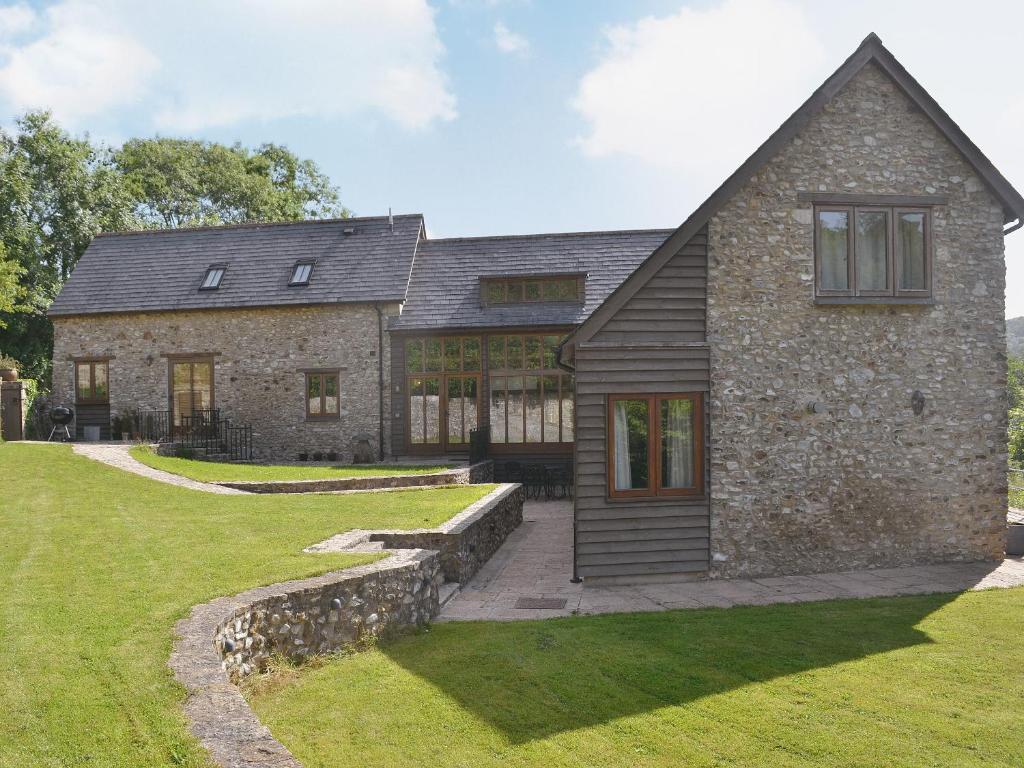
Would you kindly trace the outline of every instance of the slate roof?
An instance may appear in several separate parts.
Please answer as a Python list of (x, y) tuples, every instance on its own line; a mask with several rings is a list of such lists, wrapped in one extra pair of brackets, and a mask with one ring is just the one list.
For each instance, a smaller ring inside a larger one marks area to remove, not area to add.
[[(391, 330), (413, 330), (437, 328), (501, 327), (546, 325), (572, 325), (582, 321), (640, 264), (671, 234), (673, 230), (618, 231), (423, 240), (420, 244), (410, 280), (407, 300), (400, 317), (391, 321)], [(482, 307), (480, 300), (479, 277), (517, 275), (563, 274), (586, 273), (585, 303), (536, 303)]]
[[(104, 234), (95, 237), (49, 311), (50, 316), (100, 313), (299, 305), (403, 300), (423, 221), (420, 214), (395, 216), (393, 234), (387, 216), (343, 219)], [(317, 262), (308, 286), (287, 286), (295, 261), (314, 258)], [(223, 263), (227, 268), (219, 290), (199, 291), (199, 287), (209, 266)]]

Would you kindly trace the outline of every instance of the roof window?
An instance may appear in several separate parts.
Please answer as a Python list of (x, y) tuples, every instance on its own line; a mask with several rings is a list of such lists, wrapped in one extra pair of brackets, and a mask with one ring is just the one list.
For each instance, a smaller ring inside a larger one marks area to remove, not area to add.
[(227, 266), (222, 265), (211, 265), (208, 269), (199, 290), (215, 290), (219, 288)]
[(299, 261), (294, 266), (289, 285), (292, 286), (308, 285), (314, 265), (313, 261)]
[(579, 274), (559, 275), (508, 276), (481, 278), (481, 305), (486, 306), (508, 304), (562, 302), (583, 303), (585, 275)]

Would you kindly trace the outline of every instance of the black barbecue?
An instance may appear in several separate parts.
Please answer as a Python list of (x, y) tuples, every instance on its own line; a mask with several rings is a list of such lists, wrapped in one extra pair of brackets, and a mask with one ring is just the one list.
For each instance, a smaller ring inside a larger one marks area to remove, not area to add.
[(52, 440), (55, 434), (59, 434), (60, 440), (71, 440), (71, 435), (68, 426), (74, 418), (74, 413), (72, 409), (64, 406), (58, 406), (50, 409), (49, 416), (53, 426), (48, 441)]

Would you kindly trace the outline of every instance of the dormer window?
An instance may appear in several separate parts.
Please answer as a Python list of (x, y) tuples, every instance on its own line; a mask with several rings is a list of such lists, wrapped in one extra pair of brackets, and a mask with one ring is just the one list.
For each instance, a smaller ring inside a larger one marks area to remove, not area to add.
[(544, 275), (542, 276), (514, 276), (481, 278), (481, 303), (486, 306), (510, 304), (560, 302), (583, 303), (585, 275)]
[(219, 288), (227, 266), (222, 265), (211, 265), (208, 269), (199, 290), (215, 290)]
[(310, 261), (304, 261), (295, 263), (289, 284), (291, 286), (300, 286), (309, 284), (314, 262)]

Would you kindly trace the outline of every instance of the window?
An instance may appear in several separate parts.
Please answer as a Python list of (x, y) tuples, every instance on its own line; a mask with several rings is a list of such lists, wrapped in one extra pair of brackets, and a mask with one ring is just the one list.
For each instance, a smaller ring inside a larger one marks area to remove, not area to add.
[(544, 302), (563, 302), (582, 303), (584, 275), (563, 275), (561, 276), (522, 276), (481, 279), (481, 298), (484, 305), (495, 305)]
[(609, 397), (608, 416), (608, 471), (609, 497), (620, 498), (692, 495), (703, 495), (703, 430), (702, 397), (699, 393), (656, 395), (617, 395)]
[(75, 362), (76, 386), (76, 404), (105, 404), (109, 402), (108, 372), (108, 362), (104, 360), (84, 360)]
[(928, 299), (931, 294), (931, 225), (930, 208), (859, 205), (822, 205), (815, 206), (816, 295), (820, 300), (862, 299), (869, 302), (890, 299)]
[(339, 375), (337, 371), (327, 372), (306, 372), (306, 416), (308, 420), (330, 420), (339, 418)]
[(573, 378), (556, 366), (557, 350), (561, 337), (557, 335), (495, 335), (488, 338), (490, 440), (492, 444), (570, 443), (574, 440)]
[(219, 288), (226, 269), (224, 265), (215, 265), (209, 267), (204, 278), (199, 290), (215, 290)]
[(479, 396), (482, 359), (481, 336), (448, 336), (444, 337), (419, 337), (406, 339), (405, 346), (409, 417), (409, 442), (414, 448), (427, 447), (446, 447), (456, 449), (468, 445), (470, 432), (477, 427), (479, 419)]
[(312, 271), (314, 266), (314, 262), (308, 261), (298, 262), (294, 265), (293, 270), (289, 284), (291, 286), (308, 285), (310, 280)]

